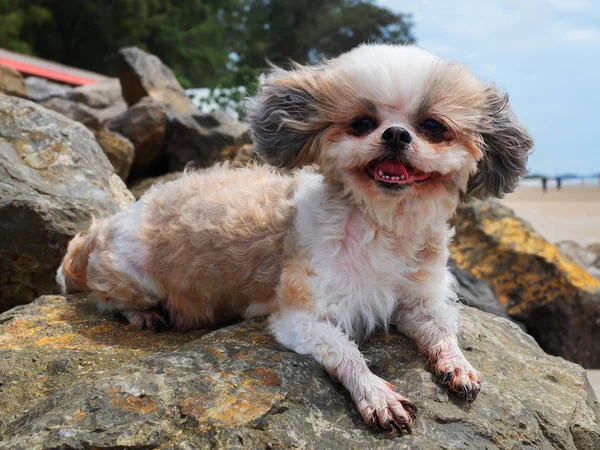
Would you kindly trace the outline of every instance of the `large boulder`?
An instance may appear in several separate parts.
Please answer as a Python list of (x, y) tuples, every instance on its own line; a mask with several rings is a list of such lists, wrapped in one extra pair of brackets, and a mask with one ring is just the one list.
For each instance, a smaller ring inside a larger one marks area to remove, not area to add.
[(13, 96), (26, 97), (28, 96), (27, 87), (23, 78), (19, 72), (7, 66), (0, 65), (0, 93), (2, 93)]
[(107, 128), (119, 133), (129, 139), (135, 147), (135, 155), (131, 172), (131, 178), (135, 179), (144, 176), (156, 175), (167, 171), (166, 157), (164, 151), (164, 143), (167, 121), (167, 109), (164, 104), (149, 97), (145, 97), (118, 116), (107, 122)]
[(0, 447), (14, 450), (106, 448), (173, 449), (236, 448), (394, 448), (438, 449), (442, 448), (505, 449), (526, 448), (597, 449), (600, 445), (597, 402), (581, 366), (545, 354), (533, 339), (509, 321), (465, 306), (461, 310), (460, 344), (472, 363), (483, 373), (484, 382), (478, 399), (470, 406), (446, 392), (429, 369), (426, 357), (418, 353), (412, 341), (398, 334), (377, 334), (361, 346), (373, 369), (419, 406), (418, 417), (411, 436), (392, 436), (365, 426), (348, 393), (310, 357), (291, 352), (276, 343), (267, 332), (264, 320), (254, 320), (212, 332), (173, 350), (177, 346), (197, 337), (192, 334), (134, 332), (130, 326), (92, 311), (83, 297), (43, 297), (32, 304), (0, 316), (0, 339), (5, 357), (0, 359), (0, 376), (5, 380), (0, 396), (4, 421), (0, 426)]
[(92, 135), (84, 126), (26, 100), (0, 95), (0, 312), (28, 301), (39, 295), (56, 291), (54, 276), (69, 240), (76, 232), (87, 229), (92, 216), (99, 217), (111, 215), (128, 206), (133, 199)]
[(186, 114), (176, 114), (169, 118), (165, 139), (165, 147), (168, 158), (169, 171), (182, 171), (188, 163), (193, 162), (205, 167), (221, 159), (221, 154), (229, 147), (233, 146), (237, 147), (251, 142), (248, 126), (232, 119), (226, 114), (221, 112), (207, 113), (194, 112)]
[(588, 368), (600, 368), (600, 353), (598, 345), (600, 339), (600, 282), (571, 259), (563, 255), (556, 246), (548, 242), (525, 222), (514, 216), (513, 212), (498, 202), (476, 202), (459, 208), (454, 221), (457, 233), (452, 248), (452, 254), (458, 266), (477, 278), (485, 280), (492, 285), (509, 314), (526, 325), (527, 329), (547, 352), (581, 364)]
[(134, 157), (134, 147), (132, 143), (123, 136), (107, 129), (104, 124), (107, 123), (125, 110), (125, 106), (123, 102), (118, 101), (102, 109), (95, 108), (87, 105), (86, 103), (77, 101), (70, 98), (55, 96), (39, 103), (46, 108), (60, 113), (72, 120), (82, 123), (93, 133), (102, 149), (115, 169), (116, 173), (124, 180), (126, 180), (132, 166)]
[(123, 97), (130, 106), (138, 102), (144, 97), (148, 96), (167, 105), (171, 109), (178, 113), (191, 112), (194, 108), (190, 100), (170, 69), (162, 63), (159, 58), (136, 47), (128, 47), (119, 50), (119, 77), (121, 84)]

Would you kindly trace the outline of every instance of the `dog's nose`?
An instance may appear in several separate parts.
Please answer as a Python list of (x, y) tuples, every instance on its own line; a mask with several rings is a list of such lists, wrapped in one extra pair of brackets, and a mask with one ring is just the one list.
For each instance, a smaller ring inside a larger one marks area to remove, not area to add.
[(382, 140), (387, 144), (399, 147), (404, 147), (412, 141), (412, 137), (410, 133), (403, 127), (394, 126), (385, 130), (382, 135)]

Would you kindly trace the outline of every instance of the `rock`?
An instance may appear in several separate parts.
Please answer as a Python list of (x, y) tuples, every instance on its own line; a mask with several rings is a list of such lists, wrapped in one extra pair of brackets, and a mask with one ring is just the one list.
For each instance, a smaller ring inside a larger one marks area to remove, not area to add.
[(513, 212), (497, 202), (476, 202), (459, 208), (454, 221), (457, 233), (451, 249), (453, 257), (459, 267), (477, 278), (485, 280), (491, 284), (511, 317), (524, 323), (528, 330), (546, 351), (581, 364), (587, 368), (600, 368), (600, 354), (597, 344), (600, 340), (600, 282), (578, 265), (561, 253), (558, 248), (545, 240), (524, 221), (514, 216)]
[[(30, 305), (1, 316), (3, 347), (14, 345), (17, 350), (0, 359), (0, 375), (9, 381), (0, 398), (11, 409), (4, 415), (16, 417), (0, 425), (0, 447), (13, 449), (96, 448), (165, 448), (176, 449), (225, 448), (412, 448), (427, 449), (450, 448), (529, 448), (596, 449), (600, 443), (598, 405), (581, 366), (545, 354), (532, 339), (507, 320), (463, 306), (460, 345), (484, 375), (482, 390), (475, 404), (466, 407), (460, 399), (445, 394), (428, 369), (427, 358), (417, 352), (413, 342), (399, 334), (375, 335), (363, 345), (363, 351), (379, 375), (393, 383), (397, 390), (415, 402), (420, 412), (411, 436), (392, 436), (365, 426), (349, 395), (312, 358), (291, 352), (276, 343), (267, 333), (264, 320), (249, 321), (212, 332), (173, 350), (193, 336), (132, 331), (129, 326), (89, 312), (83, 298), (45, 297)], [(23, 372), (30, 373), (19, 390), (14, 383)], [(48, 373), (48, 363), (55, 361), (63, 371)]]
[(84, 104), (90, 107), (100, 109), (107, 108), (115, 104), (123, 101), (120, 82), (118, 78), (115, 78), (100, 82), (77, 87), (71, 92), (70, 97), (73, 100)]
[(597, 258), (600, 258), (600, 243), (598, 243), (588, 244), (587, 249), (590, 253), (591, 252), (595, 254)]
[(117, 133), (110, 131), (103, 127), (98, 130), (94, 130), (93, 133), (98, 143), (114, 168), (116, 173), (123, 181), (127, 180), (134, 158), (134, 145), (125, 137)]
[(238, 146), (251, 143), (248, 126), (243, 123), (235, 121), (224, 113), (195, 113), (173, 115), (168, 121), (165, 139), (165, 146), (168, 159), (169, 171), (182, 171), (189, 162), (195, 162), (204, 167), (209, 166), (219, 159), (223, 151), (230, 146)]
[(127, 107), (123, 100), (118, 100), (114, 103), (104, 108), (95, 108), (70, 98), (56, 96), (40, 102), (39, 103), (46, 108), (58, 112), (75, 121), (82, 123), (92, 130), (100, 130), (104, 124), (109, 122), (126, 111)]
[(146, 178), (142, 179), (130, 187), (130, 191), (137, 201), (139, 200), (144, 193), (154, 185), (158, 183), (164, 182), (171, 181), (181, 176), (181, 172), (172, 172), (156, 177)]
[[(157, 351), (170, 351), (206, 333), (202, 331), (184, 334), (180, 333), (169, 333), (159, 334), (138, 332), (114, 316), (99, 312), (92, 301), (83, 295), (72, 295), (68, 297), (50, 295), (41, 297), (28, 305), (16, 307), (0, 315), (0, 379), (4, 383), (0, 391), (0, 428), (17, 418), (41, 400), (73, 384), (80, 379), (95, 380), (107, 372), (133, 361), (139, 357)], [(0, 437), (0, 449), (4, 447)]]
[(13, 96), (24, 97), (28, 97), (27, 87), (21, 74), (17, 71), (7, 66), (0, 65), (0, 93), (2, 93)]
[(452, 259), (449, 263), (453, 273), (459, 284), (458, 292), (460, 301), (465, 304), (486, 312), (510, 319), (510, 317), (506, 311), (503, 304), (499, 300), (493, 288), (486, 282), (471, 275), (458, 267)]
[(244, 143), (246, 144), (227, 146), (221, 151), (219, 159), (223, 161), (231, 161), (234, 165), (251, 166), (258, 164), (258, 160), (255, 153), (253, 144), (249, 143)]
[(26, 78), (25, 81), (28, 92), (28, 98), (36, 102), (47, 100), (52, 97), (59, 97), (68, 98), (73, 90), (74, 89), (70, 86), (52, 82), (42, 78), (32, 76)]
[(68, 98), (58, 97), (53, 97), (39, 103), (46, 108), (60, 113), (72, 120), (82, 123), (92, 132), (119, 176), (125, 181), (133, 164), (134, 154), (134, 146), (129, 140), (122, 136), (107, 129), (103, 124), (112, 119), (117, 115), (125, 110), (125, 106), (124, 102), (118, 102), (104, 109), (99, 109), (93, 108), (85, 104)]
[(0, 311), (30, 301), (38, 295), (57, 291), (54, 276), (69, 239), (78, 231), (87, 229), (92, 216), (100, 217), (113, 214), (126, 207), (133, 199), (90, 132), (83, 126), (31, 102), (17, 98), (0, 95)]
[(39, 103), (46, 108), (57, 112), (69, 118), (70, 119), (83, 124), (91, 129), (100, 129), (102, 123), (102, 119), (97, 110), (77, 101), (61, 97), (53, 97)]
[(559, 250), (565, 255), (584, 268), (591, 274), (600, 280), (600, 256), (595, 250), (594, 243), (586, 248), (584, 248), (575, 242), (571, 241), (561, 241), (556, 244)]
[(107, 123), (108, 128), (126, 137), (135, 145), (135, 155), (131, 175), (132, 179), (166, 172), (167, 168), (166, 158), (164, 150), (164, 140), (167, 122), (167, 110), (164, 104), (149, 97), (145, 97), (127, 110)]
[(119, 50), (119, 77), (122, 88), (122, 95), (130, 106), (140, 101), (143, 97), (148, 96), (167, 105), (171, 109), (178, 113), (186, 113), (194, 109), (190, 100), (170, 69), (162, 63), (159, 58), (136, 47), (128, 47)]

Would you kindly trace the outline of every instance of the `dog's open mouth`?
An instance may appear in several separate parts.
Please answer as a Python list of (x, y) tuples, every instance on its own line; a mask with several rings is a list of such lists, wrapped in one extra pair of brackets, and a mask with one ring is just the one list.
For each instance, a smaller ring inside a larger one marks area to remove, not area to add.
[(398, 189), (415, 184), (421, 184), (433, 176), (433, 173), (422, 173), (409, 166), (396, 161), (380, 161), (370, 163), (365, 169), (368, 175), (377, 182), (378, 185), (388, 188), (394, 189)]

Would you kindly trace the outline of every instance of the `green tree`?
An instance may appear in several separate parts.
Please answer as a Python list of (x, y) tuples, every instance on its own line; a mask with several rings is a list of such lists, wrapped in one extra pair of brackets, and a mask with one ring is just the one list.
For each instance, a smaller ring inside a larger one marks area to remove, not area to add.
[(240, 56), (240, 64), (255, 68), (265, 66), (265, 58), (276, 64), (291, 60), (302, 63), (336, 55), (350, 49), (363, 42), (380, 42), (405, 43), (414, 41), (411, 31), (412, 24), (408, 15), (396, 13), (376, 5), (370, 0), (296, 0), (292, 2), (287, 0), (248, 0), (245, 20), (239, 27), (246, 39), (242, 38), (237, 44), (237, 51)]
[(184, 86), (213, 87), (251, 86), (259, 70), (265, 67), (267, 59), (277, 64), (290, 59), (302, 63), (338, 54), (366, 41), (408, 42), (412, 40), (410, 21), (408, 17), (378, 6), (371, 0), (121, 0), (0, 0), (0, 46), (98, 72), (115, 75), (117, 68), (117, 52), (120, 47), (136, 45), (160, 57), (176, 74)]
[(0, 47), (26, 54), (32, 53), (32, 45), (33, 37), (23, 30), (31, 27), (39, 26), (51, 20), (52, 16), (51, 12), (46, 8), (36, 5), (32, 5), (23, 0), (0, 0)]

